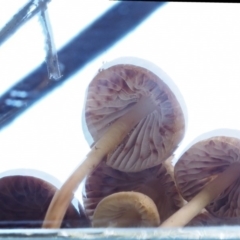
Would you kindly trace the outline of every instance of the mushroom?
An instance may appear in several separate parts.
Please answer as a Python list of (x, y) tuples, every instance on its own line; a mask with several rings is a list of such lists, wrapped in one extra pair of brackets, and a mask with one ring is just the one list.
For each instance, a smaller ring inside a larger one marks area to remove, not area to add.
[(98, 166), (86, 179), (85, 184), (83, 190), (83, 198), (84, 210), (87, 217), (92, 221), (93, 214), (97, 206), (101, 200), (110, 195), (119, 192), (138, 192), (142, 193), (151, 198), (157, 207), (161, 220), (162, 221), (166, 220), (169, 217), (175, 212), (182, 206), (183, 202), (178, 192), (174, 182), (170, 175), (163, 164), (135, 173), (131, 173), (123, 172), (109, 167), (105, 162), (101, 162)]
[[(165, 77), (162, 71), (160, 77), (147, 68), (154, 65), (142, 60), (137, 60), (146, 63), (146, 68), (136, 66), (128, 64), (126, 59), (124, 64), (104, 68), (97, 74), (89, 86), (86, 104), (86, 121), (94, 136), (94, 145), (84, 161), (78, 167), (67, 180), (59, 191), (55, 195), (47, 212), (43, 226), (45, 228), (59, 228), (58, 224), (48, 224), (49, 221), (56, 222), (61, 220), (74, 192), (78, 187), (81, 181), (101, 162), (104, 157), (108, 156), (108, 163), (117, 159), (113, 166), (123, 166), (124, 170), (139, 171), (157, 165), (171, 155), (183, 137), (185, 130), (185, 120), (183, 111), (175, 95), (168, 86), (174, 83), (164, 83)], [(101, 120), (103, 115), (105, 120), (95, 125), (95, 121)], [(131, 155), (132, 162), (127, 162)], [(183, 102), (181, 96), (178, 98)], [(146, 131), (139, 131), (144, 128)]]
[(198, 141), (188, 148), (180, 158), (175, 166), (175, 180), (178, 188), (183, 198), (189, 201), (187, 204), (165, 221), (161, 226), (164, 227), (184, 226), (201, 211), (205, 207), (213, 215), (220, 218), (225, 218), (240, 217), (240, 210), (238, 207), (238, 199), (240, 191), (240, 181), (239, 177), (240, 171), (240, 138), (229, 136), (221, 135), (219, 136), (215, 136)]
[(159, 226), (160, 222), (159, 214), (155, 205), (153, 201), (147, 196), (141, 193), (133, 192), (119, 192), (110, 195), (101, 200), (97, 206), (94, 212), (93, 219), (93, 227), (149, 227), (155, 227)]
[[(56, 191), (57, 190), (55, 186), (44, 180), (36, 177), (31, 176), (15, 175), (9, 175), (0, 178), (0, 228), (40, 228), (49, 205)], [(81, 208), (79, 213), (76, 208), (70, 203), (63, 220), (61, 224), (61, 228), (76, 228), (85, 227), (89, 224)], [(18, 171), (14, 170), (15, 174), (18, 174)]]
[[(89, 86), (86, 99), (85, 116), (85, 123), (91, 135), (94, 141), (98, 141), (106, 132), (113, 123), (131, 109), (131, 107), (143, 97), (151, 98), (151, 100), (159, 107), (139, 122), (116, 148), (113, 152), (109, 153), (107, 159), (107, 164), (113, 168), (123, 171), (130, 172), (137, 172), (157, 165), (169, 157), (177, 147), (179, 143), (183, 138), (185, 130), (186, 113), (185, 104), (181, 95), (177, 88), (172, 81), (160, 68), (149, 62), (141, 59), (127, 57), (129, 58), (120, 58), (104, 65), (99, 73), (94, 78)], [(84, 131), (87, 135), (88, 131)]]

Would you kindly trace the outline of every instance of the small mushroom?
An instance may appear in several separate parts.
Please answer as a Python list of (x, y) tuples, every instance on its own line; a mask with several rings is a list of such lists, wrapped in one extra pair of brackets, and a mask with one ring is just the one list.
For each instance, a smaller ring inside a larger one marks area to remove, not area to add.
[(181, 156), (175, 166), (175, 177), (176, 183), (181, 194), (188, 201), (188, 203), (164, 222), (161, 226), (164, 227), (184, 226), (201, 211), (205, 207), (210, 213), (219, 218), (223, 218), (240, 217), (240, 210), (238, 207), (238, 200), (240, 192), (240, 178), (240, 138), (225, 136), (215, 136), (195, 143)]
[(110, 167), (103, 161), (87, 178), (85, 184), (83, 196), (83, 201), (85, 213), (88, 218), (92, 221), (93, 214), (99, 202), (106, 197), (112, 194), (119, 192), (131, 192), (131, 191), (143, 193), (144, 194), (151, 198), (157, 207), (161, 220), (164, 221), (180, 208), (184, 204), (178, 192), (174, 182), (170, 175), (163, 164), (135, 173), (130, 173), (124, 172), (114, 169)]
[(131, 107), (143, 97), (150, 98), (158, 108), (139, 122), (124, 139), (119, 146), (116, 147), (113, 152), (109, 153), (106, 161), (108, 165), (115, 169), (127, 172), (137, 172), (157, 165), (169, 157), (177, 147), (184, 135), (186, 117), (184, 101), (179, 91), (172, 81), (160, 68), (149, 62), (141, 59), (128, 57), (117, 59), (110, 63), (106, 63), (92, 81), (89, 86), (86, 99), (85, 116), (85, 121), (89, 131), (94, 141), (96, 141), (101, 138), (113, 123), (131, 109)]
[(110, 195), (101, 200), (97, 206), (94, 212), (93, 219), (93, 227), (149, 227), (155, 227), (159, 226), (160, 222), (159, 214), (155, 205), (153, 201), (147, 196), (143, 194), (135, 192), (118, 192)]
[[(95, 143), (86, 158), (67, 180), (59, 191), (55, 195), (47, 212), (43, 226), (43, 228), (59, 228), (58, 224), (49, 224), (49, 222), (57, 223), (61, 221), (74, 192), (78, 187), (80, 183), (102, 160), (106, 156), (113, 166), (118, 167), (122, 166), (127, 171), (139, 171), (157, 165), (170, 156), (182, 139), (185, 131), (185, 120), (183, 111), (176, 97), (162, 78), (155, 74), (148, 68), (139, 67), (127, 64), (123, 64), (102, 69), (89, 85), (87, 101), (86, 102), (86, 123), (92, 124), (91, 131), (96, 131), (97, 135), (93, 132)], [(94, 121), (101, 120), (102, 116), (109, 121), (104, 121), (98, 124), (96, 129)], [(129, 139), (131, 144), (127, 144), (127, 139)], [(131, 156), (132, 161), (126, 161)], [(165, 80), (165, 76), (161, 70), (162, 75)], [(144, 128), (146, 131), (139, 131)], [(124, 145), (124, 149), (120, 146)]]
[[(47, 211), (49, 205), (57, 189), (54, 185), (42, 179), (36, 177), (24, 175), (8, 175), (0, 178), (0, 228), (40, 228), (43, 222), (44, 217)], [(63, 220), (61, 223), (61, 228), (76, 228), (85, 227), (89, 224), (81, 208), (79, 213), (71, 203), (67, 210)]]

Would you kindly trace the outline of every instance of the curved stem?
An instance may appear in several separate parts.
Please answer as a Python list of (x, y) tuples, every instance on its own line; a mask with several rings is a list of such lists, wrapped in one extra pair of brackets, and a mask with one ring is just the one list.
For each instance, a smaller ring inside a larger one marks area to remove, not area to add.
[(160, 227), (183, 227), (189, 222), (204, 208), (213, 200), (235, 181), (240, 177), (240, 163), (233, 163), (222, 173), (220, 174), (212, 181), (202, 190), (191, 200), (179, 210), (170, 217), (167, 220), (162, 223)]
[(102, 160), (105, 156), (116, 148), (122, 141), (136, 124), (152, 112), (157, 109), (156, 105), (148, 98), (142, 98), (139, 102), (134, 105), (126, 114), (114, 122), (109, 128), (102, 138), (100, 138), (90, 151), (86, 158), (83, 162), (72, 174), (63, 185), (55, 194), (51, 202), (44, 220), (42, 228), (59, 228), (68, 206), (72, 198), (74, 192), (78, 187), (81, 182)]

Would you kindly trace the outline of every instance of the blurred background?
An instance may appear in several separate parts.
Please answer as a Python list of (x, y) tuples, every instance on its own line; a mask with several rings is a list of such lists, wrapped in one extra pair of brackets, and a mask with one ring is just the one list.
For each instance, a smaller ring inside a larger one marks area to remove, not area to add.
[[(12, 169), (21, 169), (28, 168), (41, 171), (50, 174), (63, 183), (84, 158), (90, 149), (84, 135), (82, 125), (82, 114), (86, 88), (102, 64), (119, 57), (128, 56), (133, 56), (146, 59), (154, 63), (164, 70), (172, 79), (178, 87), (185, 101), (188, 113), (188, 127), (185, 137), (176, 153), (177, 157), (185, 147), (201, 134), (220, 128), (240, 130), (240, 115), (239, 110), (240, 96), (239, 92), (240, 86), (240, 5), (232, 3), (148, 2), (137, 2), (98, 0), (99, 1), (53, 0), (48, 4), (48, 11), (54, 40), (58, 55), (62, 78), (58, 80), (49, 80), (45, 60), (46, 55), (44, 34), (37, 15), (18, 29), (19, 30), (0, 45), (0, 171), (3, 175)], [(1, 0), (0, 15), (0, 29), (29, 1)], [(76, 194), (80, 199), (81, 193), (81, 187)]]

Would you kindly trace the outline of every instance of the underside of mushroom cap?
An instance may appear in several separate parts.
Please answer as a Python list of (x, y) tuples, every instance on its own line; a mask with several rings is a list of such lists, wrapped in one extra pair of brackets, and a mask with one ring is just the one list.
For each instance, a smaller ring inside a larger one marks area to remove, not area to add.
[[(212, 180), (225, 170), (227, 169), (230, 164), (240, 161), (240, 139), (234, 137), (222, 136), (216, 136), (198, 142), (191, 146), (180, 158), (176, 164), (174, 172), (177, 186), (183, 198), (189, 201), (196, 195)], [(205, 208), (211, 213), (217, 217), (223, 218), (240, 217), (240, 209), (238, 205), (238, 200), (240, 196), (240, 179), (239, 179), (224, 191)]]
[(116, 170), (108, 166), (103, 161), (86, 179), (83, 197), (84, 208), (87, 216), (91, 220), (95, 209), (99, 202), (104, 198), (114, 193), (125, 191), (126, 192), (131, 192), (131, 191), (143, 193), (152, 199), (156, 205), (161, 219), (163, 222), (166, 219), (181, 207), (183, 203), (177, 190), (174, 182), (171, 177), (167, 172), (165, 168), (162, 164), (142, 171), (137, 173), (128, 173)]
[(97, 206), (94, 212), (93, 219), (92, 223), (93, 227), (151, 227), (155, 227), (159, 226), (160, 222), (159, 214), (155, 205), (153, 201), (147, 196), (143, 194), (134, 192), (119, 192), (108, 196), (101, 200)]
[[(29, 176), (13, 175), (15, 176), (7, 176), (0, 179), (0, 228), (40, 228), (49, 205), (57, 189), (51, 184), (41, 179), (35, 177)], [(86, 218), (82, 212), (82, 216), (71, 204), (68, 208), (62, 223), (61, 226), (63, 228), (70, 228), (81, 227), (83, 221), (86, 227)]]
[(175, 95), (164, 81), (154, 73), (143, 67), (137, 66), (133, 64), (117, 64), (101, 70), (94, 78), (89, 86), (86, 100), (85, 113), (86, 124), (95, 142), (102, 137), (112, 123), (129, 111), (131, 111), (131, 107), (143, 97), (151, 99), (159, 108), (143, 119), (137, 125), (114, 151), (108, 155), (107, 164), (112, 167), (119, 170), (129, 172), (137, 172), (157, 165), (169, 157), (177, 147), (184, 135), (185, 131), (185, 118), (182, 108)]

